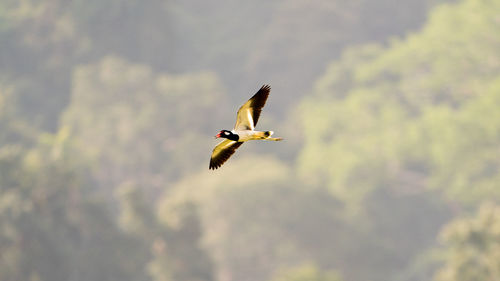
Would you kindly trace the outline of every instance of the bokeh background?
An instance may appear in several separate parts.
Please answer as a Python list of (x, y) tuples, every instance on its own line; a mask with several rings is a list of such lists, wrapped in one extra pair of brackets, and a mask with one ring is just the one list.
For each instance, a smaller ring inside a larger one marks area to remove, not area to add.
[[(193, 0), (0, 0), (0, 281), (455, 281), (500, 280), (500, 0), (352, 0), (213, 1)], [(285, 138), (283, 142), (246, 143), (219, 171), (207, 170), (216, 132), (233, 127), (237, 108), (267, 82), (273, 89), (257, 127)]]

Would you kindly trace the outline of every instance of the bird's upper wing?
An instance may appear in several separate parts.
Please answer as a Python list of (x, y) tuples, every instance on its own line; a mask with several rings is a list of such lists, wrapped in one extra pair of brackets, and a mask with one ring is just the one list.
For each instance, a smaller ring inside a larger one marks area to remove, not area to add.
[(269, 85), (263, 85), (256, 94), (240, 107), (237, 114), (237, 120), (234, 129), (237, 130), (253, 130), (259, 118), (261, 111), (264, 106), (269, 95), (271, 89)]
[(219, 143), (214, 149), (211, 156), (209, 167), (209, 169), (217, 169), (233, 155), (237, 148), (239, 148), (243, 142), (238, 142), (227, 139), (225, 139), (225, 140)]

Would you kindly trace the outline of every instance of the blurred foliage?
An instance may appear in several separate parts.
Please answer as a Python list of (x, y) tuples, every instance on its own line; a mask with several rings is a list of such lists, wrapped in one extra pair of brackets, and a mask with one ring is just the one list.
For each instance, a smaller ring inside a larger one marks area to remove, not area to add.
[(41, 128), (53, 131), (57, 130), (57, 121), (60, 114), (69, 99), (70, 93), (69, 89), (71, 70), (79, 56), (84, 53), (87, 45), (85, 38), (81, 37), (76, 29), (74, 19), (67, 9), (66, 1), (54, 0), (48, 1), (18, 0), (1, 0), (0, 5), (0, 45), (0, 80), (9, 80), (15, 93), (12, 98), (19, 113), (17, 118)]
[(283, 270), (277, 273), (275, 277), (270, 281), (341, 281), (342, 279), (334, 272), (322, 272), (313, 265), (307, 264), (294, 268)]
[[(411, 35), (403, 41), (394, 41), (388, 49), (370, 45), (348, 52), (338, 64), (333, 64), (318, 82), (314, 95), (309, 97), (300, 104), (302, 128), (308, 132), (304, 137), (305, 144), (298, 161), (299, 170), (308, 181), (327, 184), (335, 195), (351, 202), (358, 202), (374, 188), (391, 186), (416, 191), (429, 187), (442, 188), (449, 192), (452, 200), (480, 200), (497, 192), (492, 187), (497, 180), (499, 168), (497, 146), (500, 140), (498, 136), (499, 126), (497, 119), (497, 80), (500, 75), (500, 37), (493, 35), (498, 27), (497, 13), (491, 12), (500, 6), (497, 1), (466, 1), (458, 6), (443, 6), (435, 10), (428, 23), (420, 33)], [(478, 187), (477, 198), (469, 193), (478, 174), (483, 182)], [(474, 166), (460, 167), (461, 163)], [(480, 36), (486, 36), (489, 40), (483, 40)], [(461, 190), (463, 199), (458, 197)], [(469, 16), (472, 9), (474, 16)]]
[[(43, 135), (38, 142), (38, 147), (27, 151), (16, 145), (2, 146), (0, 164), (2, 173), (0, 191), (0, 223), (2, 231), (0, 233), (0, 280), (69, 280), (74, 279), (113, 280), (118, 277), (124, 280), (141, 280), (138, 274), (138, 256), (129, 254), (138, 252), (137, 242), (122, 234), (113, 222), (112, 218), (101, 201), (95, 199), (89, 191), (85, 176), (86, 166), (72, 153), (71, 142), (64, 130), (58, 135)], [(98, 258), (105, 255), (106, 259)]]
[(199, 280), (208, 281), (213, 280), (212, 265), (210, 260), (198, 243), (201, 235), (199, 221), (195, 206), (188, 202), (178, 206), (174, 212), (169, 213), (170, 217), (178, 222), (174, 224), (167, 224), (161, 215), (156, 216), (146, 202), (140, 189), (130, 184), (123, 184), (118, 191), (118, 196), (121, 202), (120, 224), (125, 231), (134, 235), (138, 241), (142, 241), (144, 248), (150, 248), (150, 259), (146, 266), (147, 271), (154, 281), (181, 280), (195, 281)]
[[(370, 223), (359, 223), (376, 243), (362, 248), (369, 253), (376, 252), (384, 262), (378, 262), (376, 268), (386, 268), (381, 275), (372, 274), (369, 280), (387, 280), (385, 274), (396, 264), (412, 267), (411, 260), (417, 258), (423, 247), (432, 245), (433, 237), (450, 216), (450, 211), (460, 212), (473, 208), (485, 200), (499, 201), (498, 184), (500, 171), (498, 102), (500, 70), (500, 38), (494, 30), (499, 28), (498, 14), (492, 11), (500, 9), (500, 1), (465, 1), (457, 5), (443, 5), (435, 10), (421, 32), (410, 35), (403, 40), (393, 40), (387, 48), (374, 44), (352, 48), (345, 53), (339, 62), (334, 62), (317, 82), (313, 94), (302, 101), (295, 112), (299, 112), (304, 145), (297, 160), (297, 170), (302, 181), (318, 186), (326, 186), (333, 196), (345, 203), (347, 216), (353, 221), (371, 218)], [(420, 217), (416, 212), (427, 208), (429, 213)], [(419, 217), (425, 218), (426, 223), (416, 226)], [(403, 276), (405, 271), (393, 272), (390, 276)], [(406, 200), (403, 204), (393, 205), (395, 200)], [(393, 210), (397, 210), (398, 216), (388, 215)], [(364, 258), (358, 258), (357, 265), (361, 264)], [(408, 247), (408, 240), (412, 241), (413, 247)], [(366, 276), (355, 280), (366, 280)], [(406, 234), (400, 239), (401, 231)], [(431, 236), (423, 237), (422, 232)], [(373, 262), (376, 258), (368, 257)]]
[[(0, 0), (0, 281), (110, 280), (165, 281), (242, 281), (265, 280), (317, 281), (364, 280), (378, 281), (457, 280), (498, 280), (498, 214), (500, 171), (500, 25), (498, 0), (310, 1), (302, 0), (242, 2), (215, 1), (107, 0), (103, 1), (21, 0)], [(207, 171), (208, 159), (214, 144), (206, 137), (234, 125), (234, 109), (263, 83), (270, 83), (274, 89), (258, 128), (271, 128), (287, 139), (281, 143), (247, 143), (218, 171)]]
[[(217, 172), (221, 176), (215, 177), (203, 166), (203, 171), (182, 180), (169, 193), (165, 194), (159, 205), (159, 212), (167, 222), (174, 225), (178, 223), (173, 217), (168, 215), (185, 202), (191, 200), (198, 206), (203, 227), (203, 243), (218, 266), (217, 280), (264, 280), (277, 267), (299, 259), (305, 254), (300, 250), (287, 228), (294, 227), (307, 231), (307, 225), (317, 219), (311, 212), (320, 215), (321, 211), (312, 210), (301, 214), (314, 199), (305, 194), (293, 188), (288, 180), (291, 175), (288, 167), (274, 158), (253, 158), (247, 159), (232, 159), (232, 164), (225, 169)], [(333, 209), (335, 205), (323, 205), (318, 208)], [(259, 167), (254, 164), (256, 160), (263, 161)], [(301, 221), (305, 227), (293, 226)], [(330, 218), (326, 216), (325, 224), (330, 222)], [(283, 198), (276, 202), (276, 198)]]
[[(204, 156), (209, 148), (201, 142), (206, 134), (212, 133), (215, 129), (210, 130), (212, 121), (225, 112), (224, 91), (216, 76), (209, 72), (175, 76), (156, 74), (147, 66), (131, 64), (116, 57), (105, 57), (99, 63), (80, 66), (75, 70), (73, 78), (73, 94), (72, 99), (62, 119), (62, 123), (71, 129), (73, 137), (81, 144), (82, 152), (92, 157), (96, 163), (96, 178), (105, 185), (115, 186), (123, 182), (132, 181), (148, 187), (162, 188), (165, 181), (175, 179), (182, 175), (192, 171), (193, 164), (191, 159)], [(204, 114), (211, 118), (203, 118)]]
[[(249, 81), (271, 81), (283, 92), (292, 97), (302, 97), (304, 91), (308, 91), (330, 61), (338, 58), (346, 46), (375, 41), (402, 34), (418, 27), (422, 24), (431, 1), (398, 1), (384, 0), (375, 2), (368, 0), (343, 1), (339, 0), (324, 0), (311, 2), (307, 0), (291, 0), (276, 3), (273, 16), (269, 23), (268, 28), (260, 33), (254, 38), (253, 49), (246, 64), (247, 71), (244, 75), (253, 78)], [(293, 100), (288, 98), (279, 101), (288, 106)], [(300, 77), (300, 79), (289, 79), (292, 77)], [(292, 29), (294, 32), (285, 32)]]
[(429, 184), (431, 187), (444, 189), (450, 199), (474, 205), (484, 200), (493, 200), (498, 201), (500, 197), (499, 189), (500, 177), (500, 160), (498, 148), (500, 140), (500, 84), (500, 71), (498, 79), (486, 84), (477, 98), (464, 104), (460, 111), (454, 110), (448, 107), (444, 108), (439, 107), (433, 110), (427, 110), (422, 122), (424, 122), (422, 135), (428, 143), (429, 157), (432, 171)]
[(500, 206), (490, 203), (485, 203), (480, 206), (474, 217), (457, 219), (449, 223), (442, 231), (440, 237), (444, 245), (445, 263), (443, 267), (437, 274), (435, 280), (440, 281), (496, 280), (500, 278)]

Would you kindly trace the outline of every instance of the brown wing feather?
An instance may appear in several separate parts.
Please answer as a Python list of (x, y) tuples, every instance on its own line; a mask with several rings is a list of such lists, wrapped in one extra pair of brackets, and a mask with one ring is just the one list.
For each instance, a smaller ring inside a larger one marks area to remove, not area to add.
[[(239, 108), (237, 115), (237, 121), (234, 129), (253, 129), (256, 125), (260, 116), (261, 111), (265, 104), (269, 95), (271, 88), (269, 85), (263, 85), (254, 96), (253, 96), (243, 105)], [(247, 115), (247, 111), (249, 111), (252, 118), (252, 120), (248, 120)], [(248, 124), (248, 122), (252, 122), (252, 124)]]
[(271, 89), (269, 85), (263, 85), (259, 91), (251, 98), (252, 102), (253, 103), (249, 106), (253, 109), (252, 115), (254, 123), (255, 127), (257, 123), (260, 116), (261, 111), (265, 104), (269, 95)]
[(214, 169), (214, 170), (220, 167), (224, 163), (233, 155), (237, 148), (239, 148), (243, 142), (236, 142), (229, 140), (224, 140), (215, 147), (212, 153), (211, 159), (210, 160), (209, 169)]

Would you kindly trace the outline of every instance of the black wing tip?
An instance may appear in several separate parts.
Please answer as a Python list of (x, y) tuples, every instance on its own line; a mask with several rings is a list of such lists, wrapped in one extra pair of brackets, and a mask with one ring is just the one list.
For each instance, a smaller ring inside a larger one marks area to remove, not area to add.
[(209, 165), (209, 170), (215, 170), (219, 168), (225, 161), (222, 162), (222, 163), (215, 161), (212, 159), (211, 158)]
[(230, 155), (221, 159), (211, 159), (209, 165), (209, 170), (215, 170), (221, 167), (230, 157), (234, 152), (234, 150)]
[(269, 84), (265, 84), (259, 89), (261, 90), (270, 91), (271, 90), (271, 86)]

